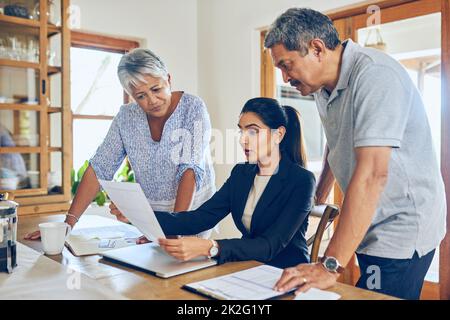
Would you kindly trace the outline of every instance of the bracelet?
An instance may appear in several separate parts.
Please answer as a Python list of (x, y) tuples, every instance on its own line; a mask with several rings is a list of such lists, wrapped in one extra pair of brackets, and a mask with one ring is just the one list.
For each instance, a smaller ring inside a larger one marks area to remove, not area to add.
[(80, 219), (76, 216), (72, 214), (68, 213), (65, 215), (68, 216), (75, 218), (76, 222), (80, 221), (78, 220)]

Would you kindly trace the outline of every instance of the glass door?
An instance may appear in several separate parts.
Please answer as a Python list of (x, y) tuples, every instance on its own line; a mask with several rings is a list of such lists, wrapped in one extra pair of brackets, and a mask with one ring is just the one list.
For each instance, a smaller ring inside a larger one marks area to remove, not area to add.
[(0, 191), (11, 191), (20, 205), (18, 214), (39, 213), (43, 204), (56, 203), (62, 204), (47, 207), (53, 212), (66, 207), (70, 198), (70, 181), (71, 147), (70, 124), (69, 66), (67, 62), (70, 48), (70, 37), (68, 13), (69, 0), (22, 0), (18, 1), (0, 0)]
[(45, 194), (45, 187), (42, 183), (41, 172), (42, 167), (41, 154), (41, 130), (42, 104), (41, 85), (43, 79), (40, 68), (40, 53), (42, 45), (40, 35), (41, 18), (39, 14), (40, 0), (31, 0), (20, 3), (2, 1), (0, 5), (3, 13), (0, 17), (0, 190), (14, 191), (18, 194)]

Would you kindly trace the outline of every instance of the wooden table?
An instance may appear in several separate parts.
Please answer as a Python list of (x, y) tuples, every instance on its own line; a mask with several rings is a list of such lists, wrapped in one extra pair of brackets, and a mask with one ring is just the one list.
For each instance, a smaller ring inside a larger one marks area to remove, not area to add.
[[(153, 299), (176, 300), (180, 299), (193, 300), (205, 299), (204, 297), (181, 289), (184, 284), (207, 279), (228, 274), (234, 272), (260, 265), (261, 263), (255, 261), (237, 262), (228, 263), (218, 266), (210, 267), (205, 269), (166, 279), (162, 279), (146, 273), (120, 266), (104, 260), (98, 255), (83, 257), (76, 257), (65, 247), (63, 253), (56, 256), (48, 256), (52, 259), (96, 279), (100, 283), (130, 299)], [(51, 216), (27, 217), (19, 217), (18, 222), (18, 241), (38, 251), (42, 251), (41, 241), (30, 241), (24, 240), (24, 236), (28, 233), (38, 229), (38, 224), (44, 222), (63, 221), (63, 215), (49, 215)], [(388, 296), (357, 288), (342, 283), (338, 283), (333, 287), (328, 290), (341, 294), (342, 300), (389, 300), (395, 298)], [(292, 299), (294, 295), (289, 295), (282, 299)]]

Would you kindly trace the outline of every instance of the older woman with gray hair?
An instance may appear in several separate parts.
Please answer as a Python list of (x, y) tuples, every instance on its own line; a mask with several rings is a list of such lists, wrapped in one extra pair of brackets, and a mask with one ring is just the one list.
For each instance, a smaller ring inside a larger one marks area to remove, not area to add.
[[(136, 181), (140, 184), (153, 209), (157, 211), (179, 212), (198, 208), (215, 193), (214, 173), (210, 158), (209, 142), (211, 134), (210, 120), (205, 104), (199, 97), (180, 91), (171, 92), (171, 77), (163, 61), (152, 51), (145, 49), (136, 49), (122, 57), (118, 67), (118, 76), (123, 87), (134, 101), (121, 107), (119, 112), (114, 119), (107, 135), (95, 154), (90, 160), (90, 164), (83, 177), (71, 206), (66, 217), (66, 222), (73, 227), (100, 189), (98, 179), (111, 180), (123, 161), (127, 156), (135, 175)], [(112, 203), (111, 211), (119, 220), (128, 221)], [(40, 232), (36, 231), (25, 238), (33, 240), (40, 238)], [(201, 234), (202, 237), (209, 237), (210, 230)], [(138, 242), (145, 242), (144, 238)]]

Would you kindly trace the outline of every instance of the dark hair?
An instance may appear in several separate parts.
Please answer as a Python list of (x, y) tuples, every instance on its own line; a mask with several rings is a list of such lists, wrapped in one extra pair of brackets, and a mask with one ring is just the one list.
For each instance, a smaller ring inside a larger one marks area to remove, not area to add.
[(287, 50), (294, 51), (299, 51), (304, 57), (308, 52), (310, 42), (314, 39), (321, 39), (329, 50), (334, 50), (341, 42), (338, 33), (329, 17), (315, 10), (304, 8), (291, 8), (277, 18), (270, 28), (265, 38), (265, 47), (270, 48), (279, 43), (283, 44)]
[(251, 112), (257, 114), (265, 125), (272, 129), (277, 129), (282, 126), (286, 128), (286, 133), (280, 145), (280, 150), (283, 155), (288, 157), (292, 161), (303, 167), (306, 167), (306, 154), (303, 139), (303, 134), (301, 129), (300, 116), (297, 110), (290, 106), (283, 106), (275, 99), (259, 97), (251, 99), (246, 102), (240, 114)]

